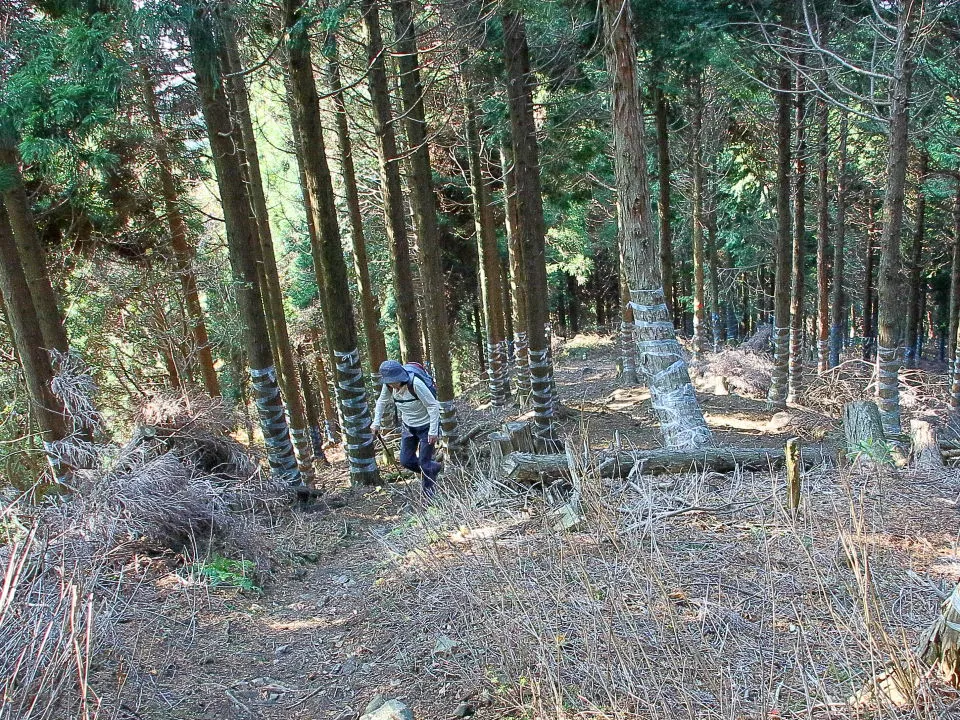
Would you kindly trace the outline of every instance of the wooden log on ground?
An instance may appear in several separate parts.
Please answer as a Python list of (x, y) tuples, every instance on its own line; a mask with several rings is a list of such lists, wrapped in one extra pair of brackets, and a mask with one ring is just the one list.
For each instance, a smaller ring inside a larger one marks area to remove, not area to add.
[(937, 429), (935, 423), (922, 419), (912, 419), (910, 425), (910, 431), (912, 446), (912, 464), (917, 468), (929, 470), (943, 469), (943, 460), (937, 437)]
[(883, 430), (879, 409), (873, 401), (856, 401), (845, 404), (843, 410), (843, 424), (846, 442), (847, 454), (854, 458), (866, 458), (875, 462), (890, 463), (892, 460)]
[(509, 437), (512, 443), (513, 451), (532, 453), (535, 451), (532, 429), (530, 422), (509, 422), (504, 425), (504, 431)]
[[(718, 472), (728, 472), (740, 467), (750, 470), (762, 470), (783, 468), (785, 461), (784, 449), (756, 449), (707, 448), (697, 451), (679, 451), (667, 449), (626, 452), (599, 452), (592, 458), (602, 477), (614, 477), (625, 476), (636, 467), (642, 472), (650, 474), (681, 473), (706, 469)], [(544, 479), (569, 476), (569, 466), (566, 454), (543, 454), (513, 453), (504, 459), (500, 467), (503, 477), (517, 482), (535, 482)], [(824, 459), (819, 453), (801, 452), (799, 462), (805, 469), (821, 464)]]

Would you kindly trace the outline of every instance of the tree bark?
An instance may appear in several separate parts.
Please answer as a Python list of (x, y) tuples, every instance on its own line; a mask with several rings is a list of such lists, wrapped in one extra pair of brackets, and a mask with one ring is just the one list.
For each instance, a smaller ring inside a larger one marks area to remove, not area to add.
[(693, 304), (693, 356), (695, 360), (701, 359), (703, 353), (705, 325), (704, 308), (705, 298), (704, 263), (704, 180), (702, 122), (703, 117), (702, 76), (698, 76), (693, 82), (693, 93), (691, 127), (692, 225), (692, 248), (694, 281)]
[(507, 236), (510, 271), (510, 290), (512, 299), (514, 334), (514, 357), (518, 403), (523, 408), (529, 400), (531, 389), (527, 334), (527, 287), (524, 281), (525, 273), (525, 264), (518, 226), (519, 225), (512, 145), (509, 139), (500, 145), (504, 180), (505, 227)]
[(778, 69), (778, 86), (775, 97), (777, 109), (777, 195), (776, 199), (777, 231), (774, 249), (775, 255), (775, 272), (773, 306), (773, 337), (774, 357), (770, 389), (768, 393), (768, 407), (781, 408), (786, 406), (789, 358), (789, 338), (791, 295), (791, 270), (792, 266), (790, 198), (791, 174), (791, 123), (790, 112), (793, 86), (790, 69), (786, 64), (782, 64)]
[(215, 368), (194, 268), (195, 250), (190, 243), (188, 228), (180, 207), (180, 200), (171, 162), (167, 150), (167, 142), (156, 103), (155, 86), (147, 65), (143, 64), (140, 69), (144, 105), (151, 128), (159, 171), (161, 188), (175, 266), (183, 295), (191, 330), (196, 348), (205, 390), (210, 396), (219, 397), (221, 392), (218, 375)]
[(38, 314), (31, 295), (31, 290), (4, 204), (0, 202), (0, 289), (13, 341), (26, 383), (32, 411), (36, 416), (45, 450), (56, 482), (60, 484), (66, 480), (70, 468), (62, 459), (56, 443), (65, 439), (70, 431), (62, 403), (50, 387), (54, 374)]
[(890, 94), (891, 103), (887, 166), (887, 176), (883, 212), (883, 226), (878, 283), (878, 326), (877, 339), (878, 401), (885, 432), (889, 436), (900, 434), (899, 371), (900, 363), (899, 350), (902, 339), (901, 319), (904, 315), (901, 270), (901, 242), (909, 140), (909, 105), (911, 97), (911, 81), (915, 63), (913, 55), (913, 16), (917, 3), (909, 2), (904, 5), (898, 24), (896, 57)]
[(877, 230), (877, 225), (873, 203), (871, 198), (867, 198), (868, 224), (865, 249), (864, 274), (864, 292), (862, 326), (862, 333), (863, 341), (862, 356), (865, 361), (873, 357), (875, 338), (875, 331), (873, 323), (876, 307), (875, 287), (874, 283), (875, 251), (874, 237)]
[(829, 152), (829, 109), (825, 99), (818, 98), (816, 108), (818, 124), (817, 213), (817, 345), (818, 372), (825, 372), (830, 366), (830, 270), (829, 247), (829, 195), (828, 174)]
[(6, 208), (8, 224), (11, 228), (42, 334), (44, 348), (62, 353), (69, 353), (69, 343), (62, 314), (50, 280), (46, 264), (46, 251), (37, 233), (37, 228), (20, 172), (20, 159), (13, 139), (0, 135), (0, 173), (4, 178), (0, 197)]
[[(450, 345), (450, 319), (448, 315), (445, 290), (446, 286), (441, 259), (441, 246), (430, 160), (417, 39), (411, 0), (391, 0), (403, 111), (404, 124), (408, 143), (408, 161), (410, 172), (408, 186), (412, 210), (417, 230), (425, 315), (432, 367), (442, 411), (442, 428), (448, 442), (456, 443), (457, 426)], [(499, 263), (486, 271), (493, 274), (497, 298), (491, 301), (499, 304)], [(500, 369), (505, 365), (505, 349), (501, 345), (497, 351)], [(499, 319), (502, 325), (502, 308)]]
[(289, 335), (283, 302), (283, 291), (280, 280), (265, 194), (244, 71), (237, 43), (235, 21), (228, 17), (224, 23), (225, 57), (229, 75), (227, 90), (241, 138), (242, 157), (247, 171), (249, 197), (254, 216), (264, 280), (263, 295), (266, 314), (273, 328), (277, 359), (280, 366), (279, 380), (287, 409), (290, 433), (295, 447), (301, 474), (305, 483), (312, 486), (314, 480), (313, 457), (308, 424), (298, 369)]
[(481, 293), (485, 312), (490, 398), (495, 407), (504, 407), (510, 401), (510, 385), (507, 370), (507, 349), (500, 272), (501, 264), (493, 220), (490, 191), (484, 176), (480, 152), (480, 142), (476, 109), (470, 97), (470, 88), (464, 83), (463, 90), (470, 177), (479, 267)]
[(335, 121), (339, 150), (341, 170), (351, 228), (351, 237), (354, 266), (360, 297), (361, 318), (367, 346), (368, 359), (371, 375), (376, 376), (383, 361), (387, 359), (385, 340), (380, 324), (380, 308), (374, 292), (369, 270), (365, 236), (350, 134), (347, 119), (347, 115), (340, 74), (340, 66), (335, 39), (331, 38), (327, 42), (328, 75), (335, 112)]
[(886, 440), (879, 411), (876, 404), (870, 401), (858, 401), (845, 404), (843, 410), (843, 426), (845, 435), (847, 452), (853, 456), (865, 455), (875, 460), (880, 459), (885, 461), (889, 452), (886, 445)]
[(935, 421), (925, 419), (915, 418), (910, 421), (911, 448), (912, 465), (918, 468), (928, 470), (937, 470), (944, 468)]
[(555, 430), (552, 363), (546, 337), (546, 326), (549, 321), (548, 289), (545, 258), (545, 227), (541, 191), (539, 155), (533, 109), (532, 76), (524, 20), (519, 14), (508, 12), (501, 17), (504, 34), (504, 57), (507, 74), (507, 90), (513, 152), (513, 181), (515, 186), (517, 233), (522, 252), (527, 291), (526, 300), (526, 326), (532, 397), (537, 433), (542, 438), (553, 438)]
[(654, 111), (657, 139), (658, 185), (659, 256), (665, 300), (670, 317), (674, 317), (675, 300), (673, 291), (674, 279), (671, 222), (671, 166), (669, 142), (668, 103), (660, 85), (654, 85)]
[(712, 435), (705, 421), (691, 384), (687, 368), (665, 302), (657, 255), (658, 247), (653, 229), (644, 144), (642, 115), (636, 90), (636, 50), (632, 31), (630, 6), (617, 0), (603, 0), (606, 66), (611, 87), (614, 162), (617, 182), (622, 266), (625, 270), (635, 322), (635, 334), (640, 362), (650, 390), (651, 404), (658, 417), (666, 446), (679, 449), (694, 449), (712, 444)]
[(243, 334), (258, 413), (270, 464), (274, 472), (294, 485), (303, 484), (290, 436), (268, 338), (256, 260), (257, 233), (251, 222), (250, 200), (247, 195), (237, 148), (242, 142), (238, 131), (233, 125), (223, 81), (225, 73), (218, 57), (223, 49), (222, 20), (207, 9), (195, 5), (189, 25), (190, 43), (194, 69), (210, 143), (224, 215), (231, 268), (242, 321)]
[[(790, 351), (788, 365), (788, 386), (787, 403), (797, 402), (803, 380), (803, 341), (805, 306), (806, 232), (806, 130), (807, 98), (805, 94), (805, 84), (801, 73), (796, 73), (796, 140), (794, 190), (793, 196), (794, 204), (791, 293), (790, 306)], [(800, 65), (804, 64), (801, 56)]]
[(398, 149), (386, 70), (377, 0), (361, 0), (360, 8), (367, 41), (368, 86), (373, 112), (374, 132), (377, 138), (386, 232), (393, 274), (397, 321), (401, 354), (404, 361), (424, 361), (425, 357), (420, 332), (412, 273), (400, 168), (400, 155)]
[(707, 183), (706, 211), (705, 215), (706, 243), (705, 248), (707, 264), (707, 285), (710, 310), (712, 347), (714, 353), (719, 352), (721, 342), (725, 340), (724, 326), (721, 321), (721, 308), (719, 278), (719, 257), (717, 245), (718, 232), (715, 188), (711, 183)]
[(300, 142), (304, 152), (304, 170), (317, 234), (312, 249), (323, 318), (329, 345), (335, 356), (335, 375), (351, 479), (353, 484), (373, 484), (379, 480), (369, 409), (357, 345), (357, 336), (353, 306), (348, 284), (346, 263), (341, 243), (335, 200), (320, 116), (319, 99), (313, 72), (308, 21), (302, 16), (303, 8), (300, 0), (284, 0), (284, 17), (288, 35), (288, 67), (293, 101), (301, 134)]
[(334, 407), (330, 392), (330, 381), (324, 356), (330, 351), (324, 342), (322, 343), (316, 327), (311, 327), (310, 334), (314, 352), (314, 362), (325, 422), (326, 434), (330, 441), (336, 443), (340, 442), (341, 428), (338, 415)]
[(921, 277), (923, 249), (925, 234), (926, 193), (924, 185), (926, 181), (929, 162), (929, 154), (925, 147), (921, 147), (919, 159), (916, 210), (916, 222), (913, 234), (908, 279), (908, 310), (906, 318), (905, 343), (905, 364), (909, 367), (917, 367), (919, 360), (919, 348), (921, 312)]
[(952, 364), (956, 353), (958, 327), (960, 329), (960, 177), (957, 177), (957, 182), (953, 215), (954, 224), (952, 257), (950, 279), (949, 312), (949, 319), (947, 347), (947, 356)]

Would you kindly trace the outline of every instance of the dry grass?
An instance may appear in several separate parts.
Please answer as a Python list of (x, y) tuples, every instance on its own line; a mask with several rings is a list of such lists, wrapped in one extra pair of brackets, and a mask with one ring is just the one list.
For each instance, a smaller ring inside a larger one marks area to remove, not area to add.
[[(666, 479), (640, 476), (619, 483), (600, 481), (586, 468), (580, 481), (582, 524), (571, 533), (555, 531), (556, 508), (536, 494), (501, 496), (481, 505), (470, 492), (453, 493), (440, 508), (420, 515), (414, 528), (384, 540), (395, 561), (378, 583), (397, 617), (412, 617), (415, 624), (396, 631), (415, 634), (414, 646), (429, 647), (445, 635), (458, 644), (452, 652), (432, 657), (426, 685), (444, 679), (487, 690), (503, 718), (659, 718), (852, 717), (857, 712), (846, 700), (893, 661), (910, 664), (916, 635), (936, 613), (939, 596), (914, 574), (885, 506), (914, 512), (917, 488), (906, 478), (809, 472), (804, 482), (810, 494), (799, 521), (793, 522), (782, 510), (783, 478), (772, 474), (693, 475)], [(956, 698), (921, 684), (908, 709), (873, 705), (874, 716), (932, 718), (960, 711)]]
[(702, 360), (690, 363), (691, 376), (704, 378), (717, 377), (725, 377), (730, 389), (744, 396), (759, 399), (765, 399), (770, 386), (772, 370), (772, 360), (769, 354), (748, 349), (745, 344), (739, 347), (723, 350), (717, 353), (705, 354)]

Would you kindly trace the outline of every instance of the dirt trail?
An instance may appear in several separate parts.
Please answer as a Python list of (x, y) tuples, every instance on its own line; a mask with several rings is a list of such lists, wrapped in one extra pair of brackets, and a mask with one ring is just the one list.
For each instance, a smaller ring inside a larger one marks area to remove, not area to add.
[[(798, 528), (783, 523), (769, 475), (704, 476), (689, 484), (649, 486), (658, 499), (609, 490), (624, 507), (646, 504), (646, 515), (629, 516), (607, 536), (587, 531), (557, 538), (544, 526), (542, 501), (528, 499), (505, 510), (471, 510), (460, 516), (442, 502), (427, 511), (418, 510), (415, 484), (402, 483), (353, 495), (342, 484), (346, 466), (337, 457), (323, 479), (340, 487), (345, 507), (282, 518), (275, 530), (278, 554), (289, 559), (260, 594), (220, 589), (203, 591), (168, 573), (141, 602), (158, 606), (153, 627), (131, 628), (123, 641), (137, 646), (147, 674), (127, 678), (129, 692), (140, 684), (140, 708), (131, 718), (310, 720), (355, 718), (375, 695), (402, 698), (423, 719), (451, 717), (464, 700), (518, 679), (501, 677), (495, 665), (500, 642), (503, 657), (537, 645), (503, 635), (514, 616), (502, 615), (505, 597), (533, 597), (557, 579), (557, 603), (573, 602), (536, 620), (548, 624), (569, 614), (570, 628), (557, 625), (556, 638), (584, 632), (577, 651), (593, 653), (598, 647), (581, 626), (592, 617), (632, 618), (633, 630), (607, 628), (623, 642), (659, 616), (670, 618), (678, 648), (698, 646), (708, 668), (716, 655), (733, 706), (756, 710), (767, 702), (766, 689), (751, 687), (765, 672), (789, 675), (782, 696), (803, 697), (785, 648), (796, 636), (789, 615), (808, 628), (809, 655), (822, 670), (830, 665), (839, 604), (824, 601), (822, 594), (851, 580), (851, 565), (840, 537), (852, 537), (870, 553), (885, 618), (911, 637), (933, 614), (938, 599), (924, 583), (955, 582), (960, 569), (956, 545), (955, 477), (840, 478), (835, 472), (807, 477), (804, 518)], [(657, 447), (659, 438), (644, 390), (620, 388), (606, 358), (560, 362), (557, 379), (565, 403), (576, 412), (566, 421), (567, 431), (603, 447), (618, 434), (638, 447)], [(703, 393), (700, 398), (719, 443), (737, 446), (778, 445), (798, 427), (775, 422), (760, 400)], [(577, 600), (584, 587), (597, 588), (612, 548), (622, 541), (647, 549), (632, 553), (648, 565), (619, 570), (623, 583), (606, 586), (604, 603), (580, 617), (590, 599)], [(658, 523), (656, 550), (642, 544), (642, 523), (685, 503), (719, 508), (718, 513), (684, 512)], [(508, 717), (510, 702), (535, 704), (522, 689), (501, 686), (495, 707), (477, 707), (477, 717)], [(585, 586), (554, 569), (549, 548), (563, 548), (581, 558)], [(586, 708), (596, 701), (598, 680), (585, 670), (568, 668), (557, 666), (581, 686)], [(812, 442), (830, 441), (830, 425), (808, 414), (805, 428)], [(718, 692), (706, 683), (701, 690), (704, 715), (683, 711), (683, 717), (728, 717), (711, 709)], [(651, 657), (646, 671), (670, 673), (669, 664), (659, 668), (653, 636), (639, 643)], [(535, 678), (537, 666), (556, 661), (547, 655), (514, 660)], [(661, 687), (663, 716), (685, 704)], [(835, 686), (853, 685), (859, 680), (838, 669)], [(539, 587), (523, 588), (526, 577), (541, 576)], [(627, 579), (642, 572), (649, 579), (632, 587)], [(766, 636), (779, 637), (781, 646), (768, 649)], [(904, 581), (906, 569), (928, 580)], [(533, 599), (517, 617), (532, 618)]]

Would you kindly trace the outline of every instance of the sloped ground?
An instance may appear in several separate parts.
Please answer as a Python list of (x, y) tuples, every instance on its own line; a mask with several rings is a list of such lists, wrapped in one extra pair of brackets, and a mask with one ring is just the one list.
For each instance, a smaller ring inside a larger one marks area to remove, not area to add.
[[(583, 475), (580, 525), (565, 533), (554, 529), (555, 508), (539, 493), (498, 496), (479, 504), (470, 489), (476, 479), (459, 473), (448, 476), (443, 497), (424, 511), (415, 484), (401, 483), (352, 495), (342, 486), (345, 507), (279, 518), (275, 533), (277, 556), (286, 559), (262, 593), (206, 588), (158, 566), (150, 591), (139, 594), (138, 623), (122, 625), (121, 647), (138, 657), (141, 672), (124, 677), (128, 718), (316, 719), (356, 717), (375, 695), (401, 698), (423, 719), (476, 713), (479, 718), (659, 718), (850, 717), (854, 712), (843, 702), (895, 657), (904, 662), (918, 635), (936, 614), (941, 597), (960, 577), (956, 471), (934, 475), (821, 469), (806, 474), (801, 516), (794, 522), (782, 510), (783, 478), (768, 472), (602, 481)], [(619, 433), (621, 443), (651, 448), (659, 441), (643, 390), (619, 388), (603, 347), (559, 358), (558, 385), (570, 413), (567, 432), (602, 447)], [(773, 445), (798, 432), (786, 417), (775, 421), (757, 399), (702, 394), (703, 406), (720, 442), (734, 446)], [(941, 687), (903, 717), (960, 717), (958, 698)], [(829, 419), (806, 417), (811, 442), (831, 443)], [(341, 485), (345, 467), (340, 459), (325, 479)], [(104, 675), (118, 672), (111, 662), (99, 670)], [(490, 414), (463, 413), (473, 423)]]

